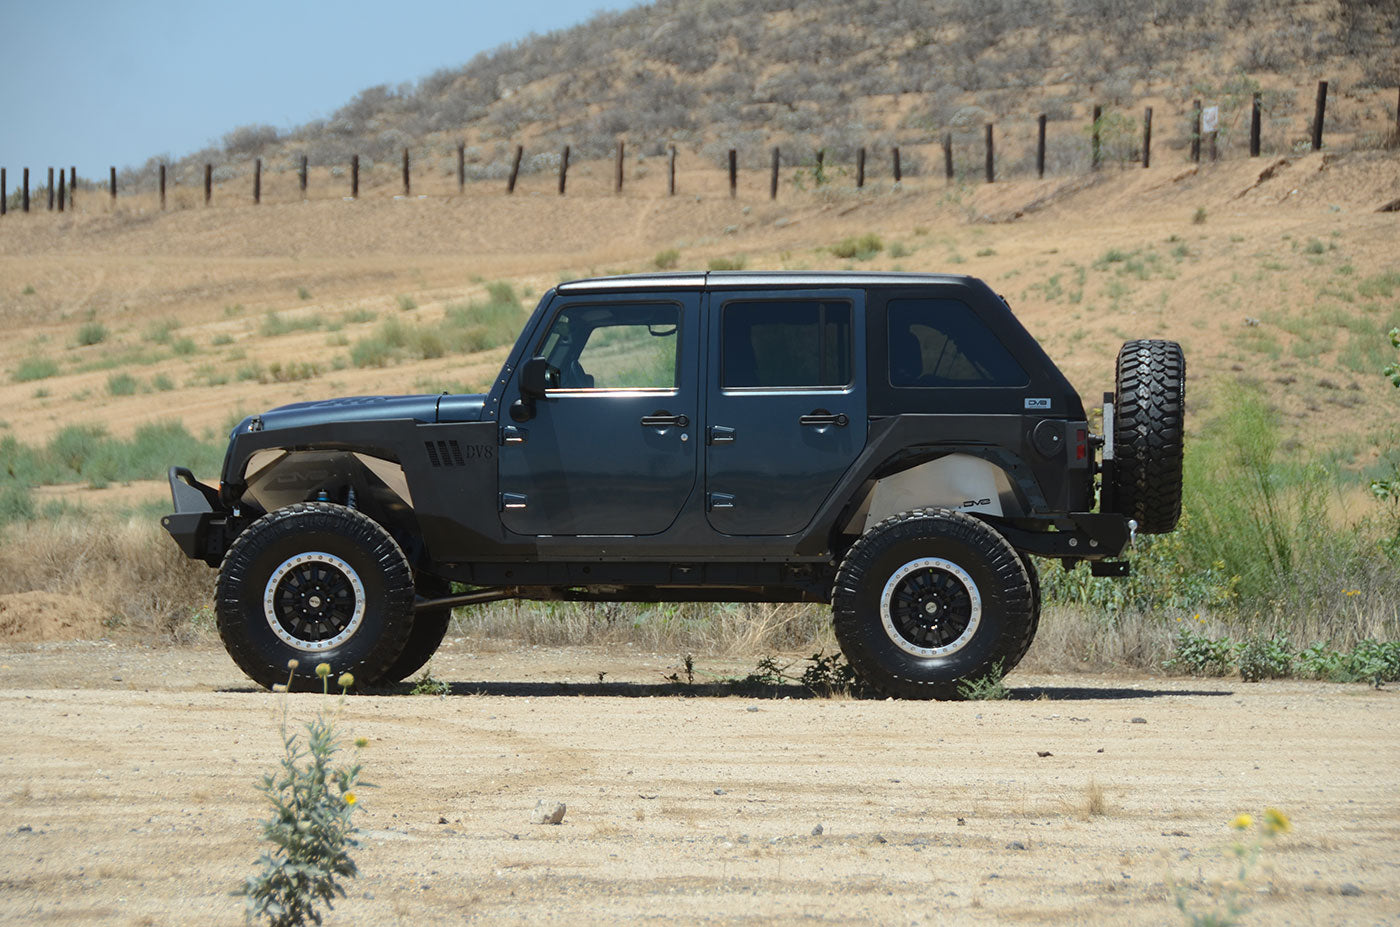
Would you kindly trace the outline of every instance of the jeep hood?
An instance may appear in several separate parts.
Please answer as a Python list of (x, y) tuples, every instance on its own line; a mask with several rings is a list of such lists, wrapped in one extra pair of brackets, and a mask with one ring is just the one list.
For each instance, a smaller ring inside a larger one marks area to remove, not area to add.
[(479, 421), (486, 399), (484, 395), (431, 394), (402, 396), (361, 396), (288, 404), (245, 419), (234, 429), (234, 434), (255, 430), (271, 431), (337, 423), (407, 420), (423, 423)]

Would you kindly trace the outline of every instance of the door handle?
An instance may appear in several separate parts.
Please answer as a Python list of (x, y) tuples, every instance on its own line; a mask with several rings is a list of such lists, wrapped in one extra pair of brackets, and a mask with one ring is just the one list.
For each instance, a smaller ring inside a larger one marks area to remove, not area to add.
[(644, 427), (687, 427), (690, 423), (688, 416), (684, 414), (671, 415), (667, 410), (659, 410), (649, 415), (641, 417), (640, 424)]
[(808, 414), (799, 417), (799, 424), (805, 426), (820, 426), (835, 425), (839, 427), (846, 427), (849, 423), (849, 417), (844, 413), (833, 414), (824, 409), (819, 408)]

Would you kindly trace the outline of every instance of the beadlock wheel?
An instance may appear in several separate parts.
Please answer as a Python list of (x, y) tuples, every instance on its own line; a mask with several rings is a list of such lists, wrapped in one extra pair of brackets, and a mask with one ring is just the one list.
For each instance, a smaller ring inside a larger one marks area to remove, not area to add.
[(911, 561), (895, 571), (882, 590), (880, 608), (882, 623), (892, 642), (904, 652), (921, 657), (943, 656), (961, 650), (974, 636), (981, 621), (982, 599), (975, 583), (965, 570), (947, 559), (932, 557)]
[(365, 589), (358, 573), (344, 560), (331, 554), (317, 551), (291, 557), (274, 570), (266, 585), (263, 602), (264, 614), (272, 631), (288, 645), (307, 652), (321, 652), (337, 646), (352, 636), (360, 626), (365, 616)]

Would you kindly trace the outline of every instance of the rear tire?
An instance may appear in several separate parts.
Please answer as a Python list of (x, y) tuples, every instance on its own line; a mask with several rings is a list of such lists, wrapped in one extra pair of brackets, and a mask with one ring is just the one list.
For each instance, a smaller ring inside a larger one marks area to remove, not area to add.
[(969, 515), (941, 509), (919, 509), (895, 515), (880, 522), (853, 545), (838, 571), (833, 596), (834, 629), (847, 660), (865, 684), (884, 694), (905, 699), (957, 698), (960, 682), (1010, 670), (1028, 649), (1035, 629), (1035, 599), (1024, 562), (1015, 549), (991, 527)]
[(1171, 341), (1141, 340), (1124, 343), (1117, 360), (1113, 477), (1111, 487), (1112, 509), (1138, 522), (1138, 531), (1147, 534), (1169, 533), (1177, 526), (1181, 512), (1183, 465), (1186, 367), (1181, 345)]
[[(246, 674), (265, 687), (288, 682), (295, 690), (320, 690), (323, 682), (315, 674), (316, 664), (329, 663), (334, 678), (347, 671), (364, 684), (383, 675), (400, 655), (412, 630), (413, 576), (403, 551), (384, 528), (361, 512), (339, 505), (318, 502), (296, 504), (265, 515), (243, 531), (230, 548), (221, 565), (215, 596), (218, 631), (231, 657)], [(293, 672), (287, 666), (294, 658), (299, 664)]]

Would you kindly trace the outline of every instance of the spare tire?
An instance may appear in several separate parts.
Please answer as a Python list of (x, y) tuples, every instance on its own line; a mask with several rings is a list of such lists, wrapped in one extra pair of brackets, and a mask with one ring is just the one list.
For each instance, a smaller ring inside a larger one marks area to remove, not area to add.
[(1179, 343), (1160, 340), (1136, 340), (1125, 343), (1118, 354), (1115, 386), (1116, 402), (1112, 433), (1114, 455), (1108, 481), (1109, 497), (1106, 509), (1118, 512), (1138, 521), (1137, 531), (1148, 534), (1168, 533), (1176, 527), (1181, 513), (1185, 406), (1185, 358)]

